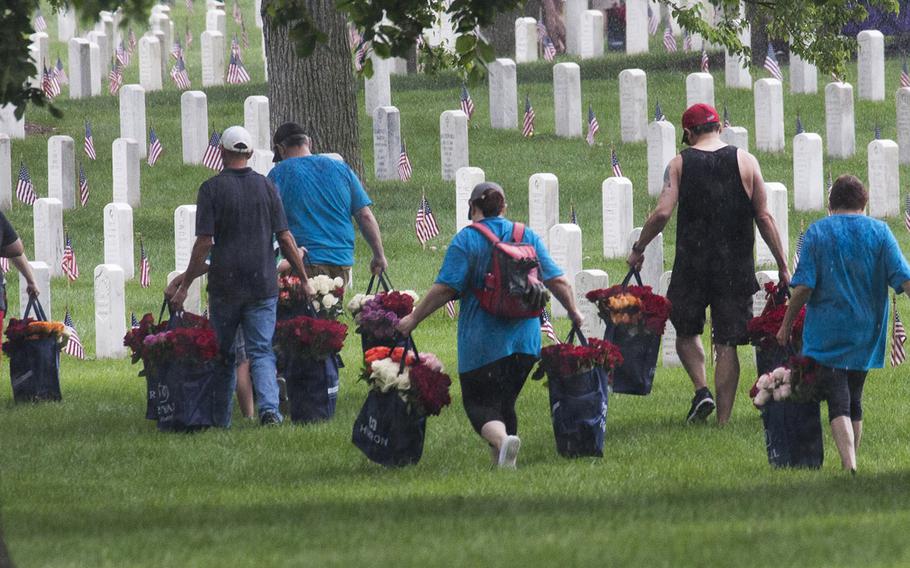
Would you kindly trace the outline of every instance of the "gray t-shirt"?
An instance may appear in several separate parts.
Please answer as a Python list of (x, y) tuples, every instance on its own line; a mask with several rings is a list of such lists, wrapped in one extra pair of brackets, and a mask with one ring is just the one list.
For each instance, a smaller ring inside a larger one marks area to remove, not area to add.
[(252, 300), (276, 297), (278, 293), (277, 274), (272, 245), (274, 235), (287, 230), (286, 216), (275, 187), (269, 180), (248, 168), (238, 170), (227, 169), (202, 184), (197, 196), (196, 236), (212, 236), (214, 243), (211, 254), (207, 288), (210, 295), (233, 300)]

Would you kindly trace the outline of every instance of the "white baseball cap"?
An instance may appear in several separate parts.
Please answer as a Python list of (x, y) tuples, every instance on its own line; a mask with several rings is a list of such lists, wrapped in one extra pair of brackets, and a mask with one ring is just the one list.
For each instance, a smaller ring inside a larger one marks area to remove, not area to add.
[(253, 150), (253, 145), (252, 138), (249, 132), (241, 126), (233, 126), (226, 129), (221, 136), (221, 146), (227, 150), (243, 153), (251, 153)]

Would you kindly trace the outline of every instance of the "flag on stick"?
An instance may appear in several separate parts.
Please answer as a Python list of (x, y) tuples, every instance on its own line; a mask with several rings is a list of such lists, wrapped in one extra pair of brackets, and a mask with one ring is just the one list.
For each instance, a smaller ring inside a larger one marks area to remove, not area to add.
[(553, 342), (558, 344), (560, 342), (553, 327), (549, 310), (545, 308), (540, 317), (540, 328), (542, 333)]
[(163, 152), (163, 147), (160, 140), (155, 133), (154, 129), (150, 128), (149, 132), (148, 163), (149, 166), (154, 166), (157, 162)]
[(97, 158), (94, 146), (92, 129), (90, 123), (86, 122), (85, 124), (84, 147), (84, 151), (88, 158), (94, 161)]
[(242, 84), (250, 82), (251, 78), (239, 57), (237, 53), (231, 53), (227, 76), (227, 82), (230, 84)]
[(905, 227), (910, 233), (910, 195), (907, 195), (905, 202), (905, 210), (904, 219)]
[(84, 207), (87, 205), (89, 197), (89, 187), (83, 164), (80, 161), (79, 186), (79, 192), (80, 204)]
[(139, 328), (140, 325), (138, 320), (136, 317), (135, 312), (131, 312), (131, 329), (134, 329)]
[(467, 116), (469, 120), (470, 120), (475, 110), (475, 106), (473, 101), (467, 89), (465, 84), (463, 83), (462, 87), (460, 103), (461, 109)]
[(575, 206), (574, 201), (571, 203), (570, 222), (571, 223), (577, 225), (578, 225), (578, 222), (577, 211)]
[(894, 367), (901, 365), (906, 358), (906, 353), (904, 348), (904, 344), (907, 339), (906, 331), (897, 310), (896, 297), (892, 296), (893, 321), (890, 360), (891, 366)]
[(523, 123), (522, 134), (525, 137), (532, 137), (534, 134), (534, 126), (535, 112), (529, 101), (529, 95), (526, 95), (526, 103)]
[(65, 238), (65, 244), (61, 264), (62, 269), (67, 278), (71, 281), (77, 280), (79, 276), (79, 270), (76, 258), (70, 237), (67, 234)]
[(24, 162), (20, 162), (20, 166), (16, 192), (17, 199), (27, 205), (32, 206), (37, 199), (36, 193), (30, 177), (29, 171)]
[(591, 146), (593, 146), (595, 142), (595, 137), (599, 129), (599, 125), (597, 120), (593, 112), (592, 106), (589, 104), (588, 118), (587, 123), (588, 128), (586, 138), (587, 143)]
[(613, 148), (611, 144), (611, 163), (613, 175), (615, 177), (623, 177), (623, 173), (614, 146)]
[(141, 235), (140, 236), (140, 286), (143, 288), (149, 288), (151, 283), (150, 274), (150, 261), (145, 249)]
[(673, 35), (669, 24), (665, 27), (665, 31), (663, 37), (663, 44), (667, 52), (672, 53), (677, 51), (677, 45), (675, 37)]
[(219, 172), (223, 170), (223, 162), (220, 149), (220, 133), (213, 129), (210, 140), (203, 157), (203, 165), (215, 171)]
[(184, 62), (182, 54), (176, 61), (170, 72), (171, 77), (179, 89), (186, 90), (192, 86)]
[(799, 263), (801, 253), (805, 238), (805, 232), (801, 230), (798, 237), (796, 244), (794, 253), (792, 271), (795, 273)]
[(655, 108), (654, 121), (666, 121), (667, 119), (665, 115), (662, 111), (661, 105), (657, 100)]
[(649, 35), (655, 35), (659, 28), (659, 18), (656, 12), (652, 8), (649, 1), (648, 8), (648, 31)]
[(47, 24), (45, 19), (40, 9), (36, 11), (35, 17), (33, 21), (33, 29), (37, 32), (43, 32), (47, 30)]
[(766, 57), (763, 66), (773, 77), (779, 81), (783, 82), (783, 78), (781, 70), (777, 60), (775, 52), (772, 44), (769, 40)]
[(67, 306), (63, 323), (69, 335), (68, 341), (66, 345), (63, 349), (63, 352), (78, 359), (85, 359), (85, 354), (83, 345), (79, 336), (75, 328), (73, 320)]
[(874, 127), (874, 139), (877, 140), (881, 139), (882, 134), (880, 125), (876, 124)]
[(438, 235), (439, 231), (437, 223), (433, 214), (429, 202), (424, 194), (419, 205), (415, 221), (415, 229), (418, 240), (422, 245), (432, 238)]
[(64, 66), (60, 57), (58, 55), (57, 62), (55, 68), (55, 75), (59, 85), (64, 85), (69, 83), (68, 77), (65, 71)]
[(902, 65), (902, 69), (900, 75), (900, 84), (902, 88), (910, 88), (910, 71), (908, 71), (908, 65), (905, 59)]
[(55, 74), (44, 65), (42, 73), (42, 91), (47, 99), (52, 100), (61, 93), (60, 86), (56, 79)]
[(410, 181), (412, 174), (412, 168), (409, 157), (407, 153), (405, 144), (403, 138), (401, 141), (401, 150), (397, 166), (399, 177), (401, 181)]
[(800, 113), (798, 111), (796, 119), (796, 134), (798, 135), (803, 133), (804, 129), (803, 125), (801, 121)]
[(728, 128), (732, 126), (732, 124), (729, 117), (728, 109), (726, 103), (727, 102), (724, 102), (723, 107), (723, 126), (724, 128)]
[(702, 73), (709, 73), (709, 58), (707, 52), (703, 48), (701, 56), (701, 63), (700, 68)]
[(116, 61), (114, 61), (108, 77), (109, 81), (109, 93), (112, 95), (116, 95), (120, 90), (122, 83), (122, 72), (120, 64)]

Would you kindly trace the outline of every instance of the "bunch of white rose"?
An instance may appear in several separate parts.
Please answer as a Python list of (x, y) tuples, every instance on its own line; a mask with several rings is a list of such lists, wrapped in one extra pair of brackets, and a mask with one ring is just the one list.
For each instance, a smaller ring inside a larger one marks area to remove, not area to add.
[(312, 302), (315, 310), (322, 315), (329, 317), (333, 319), (339, 316), (343, 310), (341, 307), (340, 301), (344, 290), (344, 280), (339, 277), (332, 278), (325, 275), (318, 275), (308, 279), (308, 283), (315, 293), (315, 297)]

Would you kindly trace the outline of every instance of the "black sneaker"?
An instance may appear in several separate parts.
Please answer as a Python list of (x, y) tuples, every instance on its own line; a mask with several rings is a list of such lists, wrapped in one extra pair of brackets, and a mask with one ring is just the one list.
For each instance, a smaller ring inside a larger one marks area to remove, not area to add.
[(715, 409), (716, 405), (712, 395), (709, 389), (706, 387), (696, 391), (695, 395), (692, 401), (691, 407), (686, 419), (687, 423), (698, 422), (704, 422), (707, 418)]
[(272, 412), (264, 412), (260, 417), (260, 424), (263, 426), (276, 426), (280, 425), (282, 421), (280, 416), (276, 413)]

